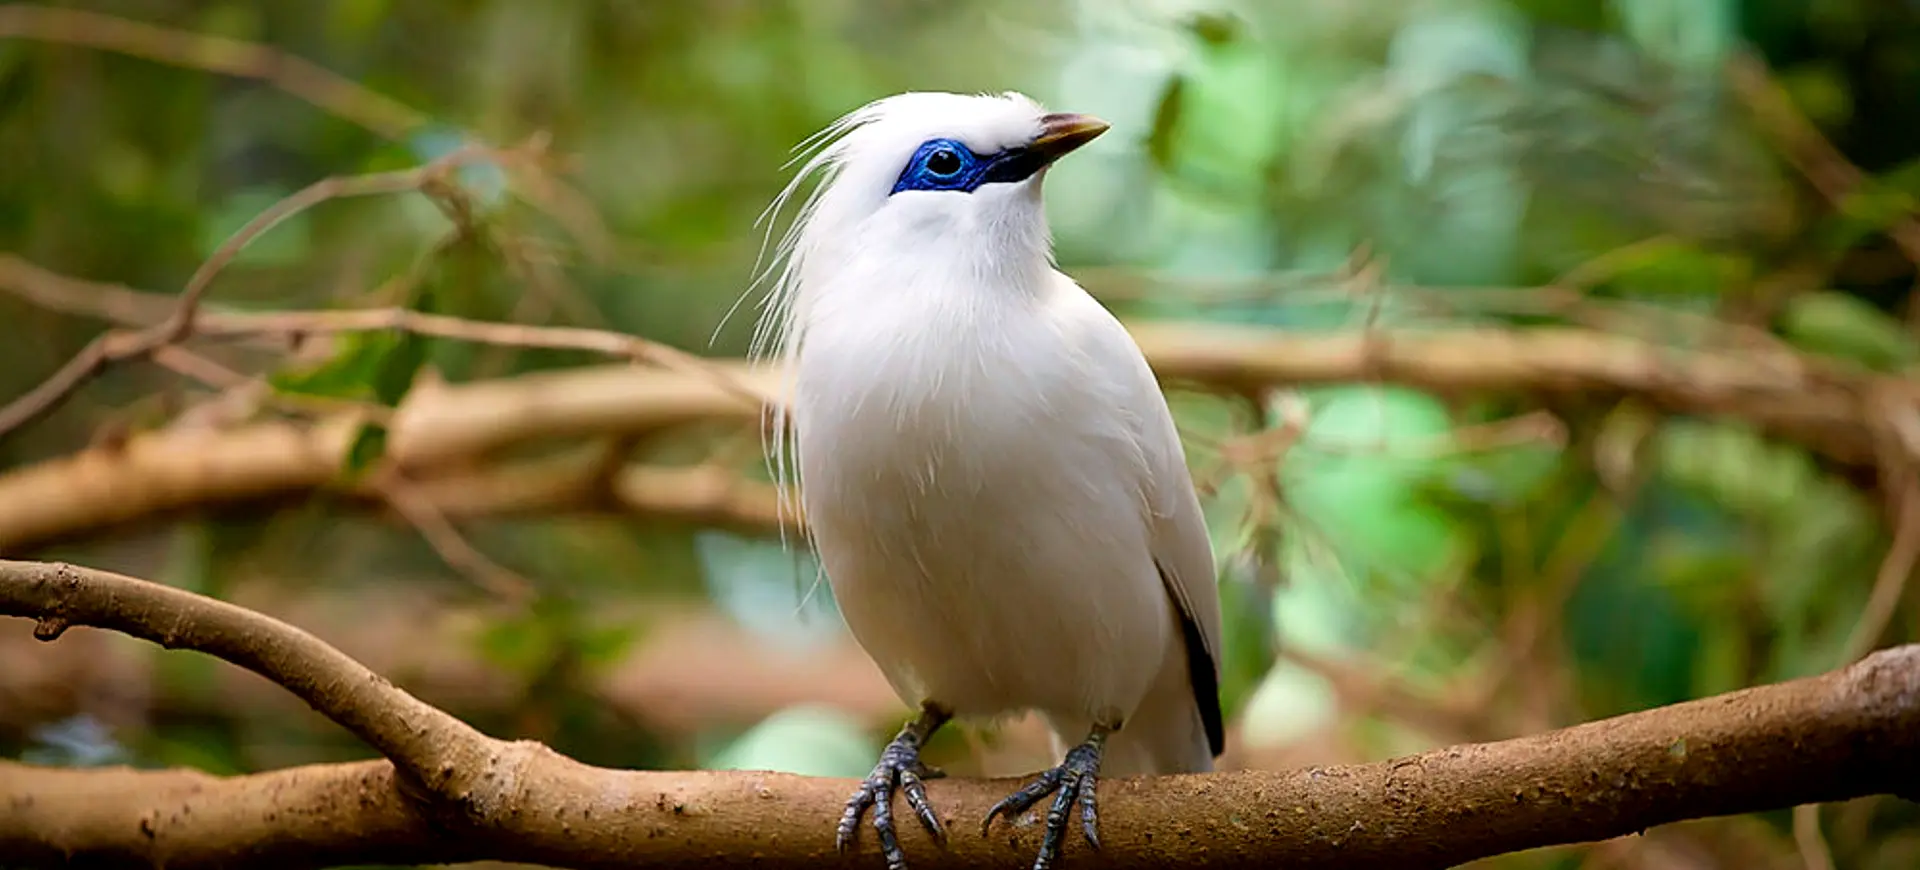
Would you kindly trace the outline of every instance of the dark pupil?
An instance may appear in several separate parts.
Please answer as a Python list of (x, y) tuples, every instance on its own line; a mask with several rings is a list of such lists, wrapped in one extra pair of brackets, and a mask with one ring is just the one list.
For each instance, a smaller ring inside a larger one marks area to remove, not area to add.
[(928, 157), (927, 166), (930, 171), (939, 175), (950, 175), (958, 172), (961, 167), (961, 162), (957, 154), (951, 150), (942, 149), (934, 152)]

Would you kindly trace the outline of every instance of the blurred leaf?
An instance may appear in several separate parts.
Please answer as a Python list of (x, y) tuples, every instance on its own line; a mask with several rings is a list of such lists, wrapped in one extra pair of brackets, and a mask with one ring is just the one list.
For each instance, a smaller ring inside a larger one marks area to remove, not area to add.
[(780, 542), (747, 538), (712, 530), (698, 532), (696, 544), (708, 587), (717, 606), (770, 642), (809, 646), (842, 638), (845, 631), (823, 573), (810, 550), (801, 546), (789, 551)]
[(1616, 250), (1606, 255), (1604, 282), (1618, 289), (1638, 293), (1678, 295), (1703, 295), (1720, 294), (1751, 279), (1751, 265), (1743, 255), (1704, 250), (1692, 241), (1675, 238), (1664, 238)]
[(207, 3), (208, 9), (199, 17), (197, 30), (203, 33), (235, 40), (255, 40), (260, 39), (264, 16), (261, 9), (250, 3)]
[(1659, 431), (1654, 442), (1658, 465), (1674, 482), (1755, 519), (1766, 520), (1792, 508), (1813, 481), (1816, 472), (1810, 458), (1801, 448), (1772, 444), (1744, 424), (1672, 420)]
[(1737, 42), (1739, 0), (1611, 0), (1619, 16), (1622, 30), (1643, 50), (1682, 69), (1704, 73), (1717, 70)]
[(1220, 687), (1222, 708), (1229, 721), (1233, 721), (1274, 664), (1275, 656), (1271, 595), (1256, 578), (1227, 578), (1220, 583), (1223, 619), (1222, 681)]
[(1176, 75), (1168, 79), (1162, 91), (1145, 144), (1145, 151), (1154, 166), (1163, 171), (1172, 171), (1175, 167), (1175, 135), (1183, 112), (1186, 83), (1183, 77)]
[(486, 624), (478, 634), (478, 648), (482, 657), (523, 678), (534, 678), (547, 673), (559, 662), (581, 653), (583, 642), (604, 653), (609, 644), (620, 642), (622, 638), (605, 630), (594, 630), (587, 625), (585, 604), (561, 590), (547, 590), (528, 606)]
[(524, 617), (501, 620), (490, 624), (480, 633), (478, 648), (483, 658), (511, 672), (526, 676), (544, 667), (556, 655), (560, 641), (545, 620)]
[(1816, 126), (1825, 128), (1843, 125), (1853, 116), (1852, 98), (1844, 72), (1825, 65), (1802, 65), (1792, 69), (1776, 73), (1776, 80), (1788, 93), (1793, 103)]
[(1258, 198), (1269, 166), (1285, 151), (1286, 71), (1281, 65), (1281, 58), (1255, 41), (1210, 29), (1196, 32), (1197, 49), (1168, 86), (1155, 122), (1153, 146), (1158, 163), (1177, 177), (1203, 187), (1212, 196), (1228, 202)]
[(622, 661), (642, 634), (638, 626), (630, 625), (613, 625), (596, 628), (585, 628), (579, 632), (575, 642), (583, 662), (590, 666), (604, 666)]
[(1920, 349), (1906, 328), (1892, 317), (1857, 297), (1831, 290), (1795, 294), (1786, 301), (1780, 316), (1780, 330), (1788, 341), (1806, 350), (1850, 360), (1883, 371), (1900, 369), (1913, 364), (1920, 355)]
[(1444, 471), (1434, 477), (1427, 491), (1443, 497), (1494, 506), (1515, 506), (1529, 501), (1554, 479), (1567, 453), (1564, 449), (1548, 443), (1540, 443), (1488, 450), (1471, 450), (1440, 458), (1436, 466)]
[[(308, 369), (284, 369), (270, 373), (268, 382), (277, 391), (353, 399), (368, 399), (388, 407), (398, 407), (432, 353), (434, 342), (429, 336), (402, 330), (339, 335), (339, 346), (333, 356)], [(344, 471), (350, 475), (363, 472), (378, 462), (386, 447), (388, 432), (383, 424), (368, 421), (360, 426), (347, 452)], [(415, 290), (412, 309), (429, 313), (435, 311), (433, 288), (424, 285)]]
[[(389, 407), (397, 407), (404, 398), (430, 354), (432, 339), (418, 333), (401, 332), (378, 359), (371, 386), (374, 400)], [(417, 310), (431, 312), (431, 306), (422, 305)]]
[[(1589, 719), (1689, 699), (1694, 683), (1694, 661), (1706, 629), (1681, 602), (1682, 596), (1671, 586), (1649, 580), (1643, 554), (1650, 548), (1668, 546), (1666, 539), (1676, 537), (1712, 538), (1720, 532), (1710, 502), (1670, 491), (1656, 480), (1642, 486), (1625, 527), (1609, 538), (1560, 611), (1567, 646), (1580, 665), (1570, 674), (1580, 685), (1582, 708)], [(1710, 621), (1727, 622), (1731, 615), (1718, 610)]]
[(390, 13), (390, 0), (338, 0), (328, 5), (328, 32), (334, 39), (350, 42), (357, 42), (367, 38)]
[(170, 586), (199, 594), (219, 598), (222, 593), (217, 577), (219, 553), (215, 552), (215, 536), (208, 523), (191, 521), (182, 523), (171, 531), (172, 546), (168, 548), (165, 568), (160, 574), (160, 580)]
[(1677, 600), (1699, 616), (1708, 619), (1725, 616), (1737, 603), (1744, 583), (1751, 575), (1754, 568), (1748, 555), (1725, 547), (1723, 542), (1679, 536), (1656, 540), (1649, 551), (1652, 570), (1649, 577), (1674, 592)]
[(388, 431), (384, 425), (377, 423), (364, 423), (358, 430), (349, 448), (344, 469), (350, 475), (366, 471), (379, 461), (384, 454), (387, 441)]
[(861, 778), (871, 771), (877, 754), (859, 720), (835, 708), (818, 705), (806, 705), (784, 709), (766, 718), (714, 756), (705, 767), (714, 770), (762, 770), (823, 777)]
[(1342, 560), (1360, 576), (1392, 577), (1397, 586), (1452, 562), (1465, 540), (1446, 513), (1419, 497), (1423, 486), (1446, 468), (1439, 461), (1398, 451), (1394, 448), (1412, 443), (1428, 449), (1452, 430), (1445, 407), (1432, 398), (1407, 388), (1329, 388), (1318, 395), (1305, 437), (1285, 460), (1289, 504), (1312, 525), (1300, 533), (1322, 535), (1334, 541)]
[(1488, 76), (1508, 80), (1523, 80), (1528, 74), (1529, 29), (1526, 22), (1504, 4), (1473, 2), (1420, 8), (1395, 33), (1388, 50), (1386, 67), (1392, 77), (1416, 89), (1434, 88), (1458, 79)]
[(1737, 621), (1723, 618), (1701, 622), (1702, 636), (1693, 664), (1693, 678), (1691, 690), (1697, 696), (1704, 697), (1745, 688), (1749, 683), (1748, 674), (1753, 672), (1753, 664), (1749, 659), (1753, 644), (1746, 626)]
[(236, 776), (249, 771), (231, 728), (226, 723), (201, 721), (167, 723), (169, 727), (158, 730), (152, 737), (152, 744), (140, 753), (156, 766), (186, 768), (221, 776)]
[(286, 367), (269, 374), (268, 381), (276, 390), (291, 393), (351, 399), (371, 399), (384, 362), (400, 343), (399, 335), (389, 332), (345, 333), (337, 337), (334, 354), (317, 364)]
[(1339, 711), (1338, 700), (1333, 689), (1324, 678), (1291, 661), (1281, 660), (1271, 669), (1250, 698), (1243, 713), (1241, 737), (1250, 747), (1267, 747), (1285, 745), (1308, 735), (1334, 721)]
[(1821, 238), (1827, 250), (1837, 253), (1853, 248), (1869, 237), (1885, 232), (1897, 222), (1910, 221), (1920, 205), (1920, 197), (1912, 188), (1912, 181), (1903, 174), (1894, 180), (1908, 184), (1904, 188), (1870, 176), (1864, 177), (1837, 203), (1837, 213), (1821, 226)]

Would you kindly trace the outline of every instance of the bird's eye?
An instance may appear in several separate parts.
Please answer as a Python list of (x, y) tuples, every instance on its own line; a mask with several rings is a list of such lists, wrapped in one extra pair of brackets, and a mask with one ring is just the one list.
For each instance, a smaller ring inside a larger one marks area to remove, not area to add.
[(951, 176), (959, 172), (962, 167), (962, 162), (958, 154), (950, 148), (941, 148), (929, 154), (925, 164), (929, 172), (939, 176)]

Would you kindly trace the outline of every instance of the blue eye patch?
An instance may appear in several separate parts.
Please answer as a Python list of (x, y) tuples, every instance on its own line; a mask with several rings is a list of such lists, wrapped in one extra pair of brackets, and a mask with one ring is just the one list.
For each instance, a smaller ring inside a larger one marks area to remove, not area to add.
[(890, 193), (913, 191), (953, 191), (971, 193), (984, 184), (1017, 182), (1030, 177), (1049, 162), (1048, 158), (1026, 148), (1011, 148), (987, 155), (977, 154), (963, 144), (951, 139), (935, 138), (920, 145), (906, 165)]

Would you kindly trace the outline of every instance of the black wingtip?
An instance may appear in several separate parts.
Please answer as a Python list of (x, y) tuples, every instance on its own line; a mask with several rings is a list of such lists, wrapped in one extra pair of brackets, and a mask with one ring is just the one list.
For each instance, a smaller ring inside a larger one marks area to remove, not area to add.
[(1189, 673), (1196, 701), (1206, 732), (1212, 757), (1218, 758), (1224, 751), (1225, 745), (1224, 720), (1215, 665), (1205, 647), (1199, 626), (1193, 619), (1183, 613), (1181, 622), (1188, 656)]
[[(1218, 670), (1212, 656), (1208, 652), (1201, 628), (1193, 616), (1176, 602), (1187, 656), (1190, 681), (1207, 736), (1211, 755), (1216, 759), (1225, 751), (1224, 720), (1219, 690)], [(1167, 579), (1165, 568), (1156, 564), (1164, 583)]]

